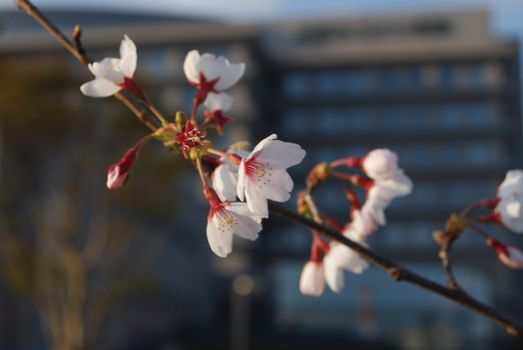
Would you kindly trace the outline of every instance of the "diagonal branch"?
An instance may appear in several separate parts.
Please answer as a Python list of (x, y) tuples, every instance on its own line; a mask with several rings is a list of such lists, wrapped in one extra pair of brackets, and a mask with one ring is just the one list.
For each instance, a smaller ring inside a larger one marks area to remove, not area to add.
[[(31, 17), (37, 22), (70, 53), (79, 61), (86, 65), (93, 62), (93, 61), (87, 54), (80, 41), (80, 33), (75, 27), (74, 36), (75, 44), (69, 39), (47, 18), (43, 15), (37, 7), (27, 0), (15, 0), (16, 6)], [(128, 97), (121, 92), (117, 92), (114, 97), (125, 105), (130, 111), (134, 113), (137, 118), (151, 130), (154, 131), (158, 128), (155, 118), (148, 114), (146, 110), (142, 108), (132, 99)]]
[(476, 312), (491, 320), (501, 326), (510, 334), (516, 336), (523, 336), (523, 325), (493, 308), (478, 301), (459, 290), (452, 289), (423, 277), (412, 271), (394, 262), (351, 240), (329, 227), (317, 223), (301, 216), (281, 206), (270, 203), (270, 209), (272, 213), (314, 230), (350, 248), (355, 251), (371, 263), (387, 272), (394, 280), (408, 282), (433, 293), (439, 295)]

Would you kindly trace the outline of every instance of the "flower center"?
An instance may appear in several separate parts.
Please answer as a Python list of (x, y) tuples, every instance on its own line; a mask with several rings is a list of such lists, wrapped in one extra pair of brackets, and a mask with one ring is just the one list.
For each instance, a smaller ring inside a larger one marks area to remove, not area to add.
[(245, 162), (245, 174), (250, 178), (255, 181), (256, 185), (261, 189), (264, 185), (268, 185), (271, 181), (272, 175), (272, 167), (270, 167), (268, 163), (264, 163), (256, 161), (256, 157), (254, 157)]
[(215, 224), (219, 231), (222, 232), (232, 232), (232, 226), (238, 224), (238, 218), (234, 215), (225, 209), (223, 207), (222, 209), (215, 212)]

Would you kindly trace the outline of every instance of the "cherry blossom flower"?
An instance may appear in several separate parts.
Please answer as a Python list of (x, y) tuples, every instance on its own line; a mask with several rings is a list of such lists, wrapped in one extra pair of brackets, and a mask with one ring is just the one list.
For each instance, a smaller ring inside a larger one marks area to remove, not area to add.
[(129, 172), (131, 167), (136, 159), (137, 155), (137, 148), (133, 147), (127, 151), (123, 157), (118, 163), (114, 164), (109, 167), (107, 177), (107, 181), (106, 185), (108, 189), (112, 190), (117, 189), (123, 186), (127, 181), (129, 177)]
[(323, 264), (319, 262), (310, 261), (305, 264), (301, 274), (299, 286), (300, 292), (305, 295), (316, 296), (320, 296), (323, 292), (325, 288), (325, 280), (324, 275)]
[(225, 257), (232, 252), (233, 233), (245, 239), (254, 240), (258, 237), (258, 233), (262, 230), (261, 219), (250, 212), (246, 204), (237, 202), (232, 203), (215, 200), (211, 202), (211, 208), (209, 212), (206, 232), (208, 241), (211, 249), (218, 257)]
[(190, 83), (198, 88), (199, 92), (196, 98), (196, 104), (200, 104), (205, 101), (209, 92), (220, 92), (236, 84), (244, 73), (245, 69), (245, 63), (232, 64), (225, 57), (221, 56), (217, 57), (209, 53), (200, 54), (197, 50), (192, 50), (186, 56), (183, 67), (185, 74)]
[(205, 123), (212, 124), (216, 126), (217, 131), (219, 135), (223, 135), (223, 129), (224, 125), (230, 122), (232, 118), (225, 116), (224, 112), (228, 111), (232, 107), (233, 101), (232, 96), (226, 93), (209, 93), (207, 98), (204, 103), (204, 105), (207, 110), (204, 115), (205, 115)]
[(523, 208), (522, 204), (523, 200), (523, 193), (515, 195), (508, 195), (507, 197), (503, 197), (496, 206), (495, 213), (499, 213), (498, 217), (502, 224), (510, 230), (516, 233), (523, 233)]
[(505, 198), (512, 195), (523, 195), (523, 170), (519, 169), (514, 169), (516, 170), (511, 170), (507, 172), (506, 176), (502, 183), (499, 185), (497, 193), (499, 198)]
[(494, 239), (488, 239), (487, 244), (493, 249), (494, 249), (497, 255), (500, 262), (509, 267), (515, 269), (523, 269), (523, 252), (517, 248), (513, 246), (507, 246), (498, 241)]
[(126, 34), (120, 45), (120, 58), (105, 58), (101, 61), (92, 63), (87, 66), (95, 77), (95, 79), (83, 84), (80, 88), (83, 94), (92, 97), (108, 97), (118, 92), (123, 88), (127, 88), (135, 95), (141, 93), (133, 78), (136, 69), (137, 59), (136, 47), (132, 40)]
[(268, 199), (280, 202), (284, 202), (288, 200), (293, 187), (293, 182), (286, 169), (301, 162), (305, 156), (306, 152), (297, 144), (276, 140), (277, 134), (272, 134), (257, 145), (249, 155), (243, 158), (239, 166), (237, 192), (238, 198), (242, 201), (245, 199), (250, 210), (254, 213), (264, 218), (268, 217)]

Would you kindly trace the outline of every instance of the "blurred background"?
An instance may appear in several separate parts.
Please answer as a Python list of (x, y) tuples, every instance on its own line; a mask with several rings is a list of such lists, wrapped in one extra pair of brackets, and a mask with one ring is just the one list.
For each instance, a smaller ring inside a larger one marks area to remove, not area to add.
[[(383, 271), (373, 268), (360, 275), (346, 275), (346, 287), (340, 295), (328, 291), (320, 298), (303, 297), (298, 290), (300, 271), (309, 254), (310, 237), (305, 229), (271, 217), (257, 242), (237, 241), (233, 255), (222, 260), (211, 253), (205, 235), (207, 207), (192, 169), (157, 144), (146, 145), (125, 188), (110, 193), (105, 189), (106, 169), (147, 131), (123, 106), (111, 99), (90, 99), (80, 94), (79, 85), (92, 78), (88, 70), (67, 54), (32, 19), (16, 11), (9, 1), (1, 0), (0, 13), (0, 349), (148, 349), (157, 350), (200, 349), (522, 349), (523, 343), (472, 312), (411, 286), (395, 283)], [(369, 246), (424, 275), (445, 283), (431, 231), (442, 227), (449, 214), (481, 198), (492, 197), (507, 168), (522, 167), (521, 78), (520, 42), (523, 37), (523, 2), (516, 0), (407, 1), (273, 0), (166, 1), (41, 1), (34, 1), (67, 34), (79, 23), (84, 30), (84, 45), (93, 57), (118, 56), (118, 44), (125, 33), (138, 44), (138, 79), (170, 118), (179, 110), (188, 111), (195, 93), (183, 76), (182, 61), (191, 48), (223, 55), (247, 65), (246, 76), (230, 91), (235, 98), (234, 124), (228, 126), (221, 146), (245, 139), (254, 142), (275, 131), (281, 139), (299, 143), (309, 153), (306, 162), (290, 170), (299, 191), (305, 175), (315, 163), (351, 155), (359, 156), (376, 147), (387, 147), (399, 153), (402, 166), (415, 182), (414, 193), (393, 203), (388, 215), (389, 224), (370, 238)], [(452, 253), (458, 279), (473, 296), (523, 320), (522, 273), (503, 268), (481, 239), (465, 232)], [(318, 194), (319, 207), (341, 220), (347, 220), (348, 208), (338, 184), (329, 182)], [(501, 239), (523, 247), (523, 239), (501, 232)]]

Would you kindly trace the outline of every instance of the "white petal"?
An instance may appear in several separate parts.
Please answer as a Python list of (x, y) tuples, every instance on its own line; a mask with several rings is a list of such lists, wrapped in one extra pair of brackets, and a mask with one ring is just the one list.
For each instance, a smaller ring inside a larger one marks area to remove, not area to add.
[(268, 218), (268, 205), (266, 195), (260, 192), (254, 183), (247, 178), (244, 182), (243, 181), (245, 190), (245, 197), (249, 210), (253, 213), (260, 217), (264, 218)]
[(88, 64), (88, 67), (91, 72), (95, 77), (99, 78), (103, 78), (103, 72), (101, 66), (99, 62), (95, 62)]
[(323, 292), (325, 287), (325, 283), (322, 264), (310, 261), (306, 263), (302, 271), (300, 278), (299, 288), (301, 293), (305, 295), (320, 296)]
[(324, 268), (325, 281), (329, 287), (333, 292), (338, 293), (343, 289), (344, 285), (344, 280), (343, 271), (334, 264), (328, 254), (325, 257), (323, 262)]
[(188, 80), (192, 83), (199, 83), (200, 79), (200, 71), (198, 68), (201, 56), (197, 50), (191, 50), (187, 55), (184, 61), (183, 68), (185, 74)]
[(208, 219), (206, 234), (207, 232), (207, 238), (211, 249), (217, 256), (222, 257), (226, 257), (232, 250), (232, 231), (228, 229), (223, 229), (223, 222), (220, 222), (220, 218), (217, 212), (209, 221)]
[(267, 198), (279, 202), (285, 202), (289, 200), (291, 196), (290, 193), (293, 187), (293, 183), (292, 179), (289, 175), (286, 170), (276, 170), (269, 172), (270, 182), (265, 183), (261, 184), (260, 192), (264, 194)]
[(234, 201), (236, 198), (237, 186), (238, 180), (238, 176), (236, 172), (231, 171), (230, 167), (225, 164), (220, 164), (214, 171), (212, 175), (212, 186), (222, 201)]
[(121, 41), (120, 50), (120, 58), (124, 58), (130, 55), (135, 55), (137, 51), (136, 46), (132, 40), (126, 35), (124, 35), (124, 39)]
[(509, 170), (506, 175), (505, 178), (498, 188), (498, 197), (503, 198), (512, 195), (523, 195), (523, 170), (519, 169), (515, 169), (513, 170)]
[(222, 56), (216, 58), (216, 56), (212, 54), (208, 53), (204, 53), (200, 58), (198, 66), (199, 70), (203, 73), (208, 81), (215, 80), (213, 79), (220, 78), (225, 72), (225, 65), (226, 59)]
[(230, 61), (225, 60), (225, 70), (221, 75), (219, 80), (215, 87), (218, 91), (224, 90), (232, 86), (237, 83), (244, 73), (245, 71), (245, 63), (233, 64), (228, 62)]
[(496, 211), (500, 214), (503, 224), (510, 230), (516, 233), (523, 233), (523, 208), (522, 203), (523, 199), (523, 195), (517, 196), (511, 195), (513, 196), (503, 197), (502, 200), (497, 204)]
[(232, 202), (226, 208), (230, 211), (238, 215), (248, 217), (258, 223), (261, 223), (262, 219), (262, 218), (253, 213), (248, 207), (246, 203), (240, 202)]
[(82, 93), (87, 96), (94, 97), (107, 97), (112, 95), (119, 91), (122, 88), (111, 81), (104, 79), (96, 79), (88, 82), (84, 84), (80, 87)]
[(120, 70), (126, 77), (131, 78), (133, 77), (136, 69), (137, 63), (137, 52), (136, 47), (133, 41), (126, 35), (125, 36), (121, 43), (120, 48), (120, 54), (121, 58), (120, 65)]
[(238, 171), (237, 193), (237, 197), (241, 200), (239, 201), (244, 201), (245, 199), (245, 183), (246, 179), (245, 168), (245, 158), (243, 158), (239, 166)]
[(280, 141), (281, 140), (272, 140), (266, 143), (259, 152), (257, 158), (261, 161), (267, 162), (275, 169), (285, 169), (300, 163), (305, 157), (306, 153), (298, 144)]
[(353, 220), (351, 224), (350, 223), (350, 228), (358, 233), (361, 237), (365, 237), (373, 233), (377, 228), (377, 226), (372, 218), (368, 213), (364, 213), (360, 210), (355, 210), (353, 213)]
[(234, 98), (229, 94), (223, 92), (218, 94), (214, 93), (209, 93), (204, 103), (205, 108), (211, 111), (221, 110), (225, 112), (229, 110), (232, 106)]
[(232, 203), (225, 208), (234, 214), (236, 221), (233, 228), (233, 233), (245, 239), (254, 240), (258, 238), (258, 233), (262, 230), (262, 226), (260, 223), (260, 219), (252, 213), (250, 211), (245, 203)]
[(383, 196), (391, 199), (398, 196), (403, 196), (411, 193), (413, 187), (413, 183), (409, 177), (405, 175), (402, 169), (399, 169), (394, 177), (389, 178), (384, 180), (377, 180), (376, 183), (379, 186)]
[(100, 63), (101, 77), (108, 80), (115, 82), (116, 84), (120, 84), (124, 82), (124, 74), (121, 70), (121, 59), (113, 58), (104, 58)]
[(269, 141), (274, 140), (278, 137), (277, 136), (276, 134), (272, 134), (270, 135), (258, 143), (254, 148), (250, 154), (246, 159), (247, 160), (258, 154), (266, 145)]

